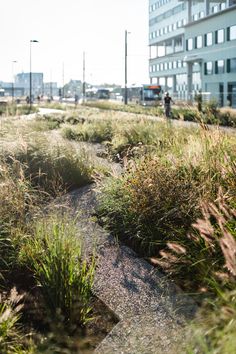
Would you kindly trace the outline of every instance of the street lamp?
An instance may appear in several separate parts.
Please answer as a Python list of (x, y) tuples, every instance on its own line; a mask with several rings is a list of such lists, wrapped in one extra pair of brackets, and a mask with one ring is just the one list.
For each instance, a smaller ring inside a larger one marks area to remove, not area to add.
[(12, 60), (12, 104), (14, 100), (14, 63), (16, 63), (18, 62), (14, 60), (13, 62)]
[(125, 87), (124, 100), (124, 104), (127, 105), (128, 101), (127, 83), (127, 35), (131, 33), (126, 31), (128, 30), (125, 30)]
[(31, 64), (31, 45), (32, 47), (31, 43), (38, 43), (38, 40), (30, 40), (30, 71), (29, 86), (29, 96), (30, 110), (31, 112), (32, 102), (32, 79)]

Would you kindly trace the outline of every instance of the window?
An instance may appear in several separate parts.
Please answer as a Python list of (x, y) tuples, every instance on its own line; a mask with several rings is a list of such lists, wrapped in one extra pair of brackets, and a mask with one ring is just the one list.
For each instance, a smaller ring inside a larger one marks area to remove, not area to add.
[(209, 75), (213, 74), (213, 63), (211, 62), (208, 62), (204, 63), (204, 69), (205, 75)]
[(236, 73), (236, 58), (230, 58), (232, 59), (227, 59), (227, 72), (230, 73)]
[(213, 34), (214, 33), (210, 32), (206, 34), (205, 35), (205, 46), (211, 46), (213, 43)]
[(195, 46), (197, 49), (202, 48), (203, 43), (202, 42), (202, 36), (200, 35), (196, 37), (195, 40)]
[(226, 4), (224, 3), (222, 3), (218, 6), (220, 6), (220, 10), (224, 10), (226, 8)]
[(168, 68), (168, 63), (166, 61), (164, 64), (164, 70), (167, 70)]
[(223, 43), (224, 41), (224, 29), (219, 29), (221, 30), (217, 30), (215, 33), (215, 42), (216, 44)]
[(179, 20), (177, 23), (177, 28), (181, 28), (182, 24), (182, 20)]
[(182, 67), (182, 62), (183, 61), (179, 60), (177, 62), (177, 67), (180, 68)]
[(159, 71), (159, 64), (156, 64), (156, 71)]
[(215, 63), (215, 72), (216, 74), (220, 74), (224, 73), (224, 60), (217, 60)]
[(227, 28), (227, 39), (228, 41), (233, 40), (235, 40), (236, 38), (236, 25), (232, 26)]
[(172, 67), (172, 62), (169, 62), (169, 68), (171, 71)]
[(160, 71), (163, 71), (163, 63), (161, 63), (160, 66)]
[(200, 19), (204, 17), (204, 11), (200, 11), (199, 13), (199, 17)]
[(183, 49), (183, 44), (182, 37), (176, 37), (174, 40), (174, 51), (177, 52), (182, 51)]
[(177, 66), (177, 62), (175, 61), (173, 61), (173, 67), (175, 70)]
[(191, 38), (187, 40), (186, 43), (187, 51), (191, 51), (193, 48), (193, 38)]
[(214, 6), (213, 6), (211, 10), (213, 12), (211, 13), (216, 13), (218, 10), (218, 6), (216, 5)]

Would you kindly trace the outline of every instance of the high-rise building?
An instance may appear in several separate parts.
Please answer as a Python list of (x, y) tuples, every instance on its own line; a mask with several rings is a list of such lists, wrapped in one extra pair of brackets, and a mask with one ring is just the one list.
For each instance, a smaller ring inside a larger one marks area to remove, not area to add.
[(193, 100), (196, 93), (201, 90), (204, 97), (217, 99), (220, 105), (230, 105), (236, 108), (236, 0), (213, 1), (209, 0), (149, 0), (149, 35), (150, 57), (149, 65), (150, 79), (151, 83), (157, 83), (162, 85), (165, 91), (170, 91), (173, 96), (180, 99), (189, 100)]

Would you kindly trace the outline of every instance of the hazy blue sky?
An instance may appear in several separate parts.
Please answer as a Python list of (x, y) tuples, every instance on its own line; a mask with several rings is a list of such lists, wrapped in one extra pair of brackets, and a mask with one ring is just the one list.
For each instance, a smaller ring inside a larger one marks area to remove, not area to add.
[[(60, 84), (62, 83), (63, 63), (64, 61), (64, 83), (71, 79), (82, 79), (83, 71), (83, 50), (86, 54), (86, 81), (96, 83), (124, 83), (124, 53), (125, 29), (131, 32), (128, 36), (128, 84), (148, 82), (148, 0), (5, 0), (0, 0), (0, 7), (1, 30), (0, 39), (0, 80), (7, 81), (12, 81), (12, 72), (17, 73), (22, 71), (29, 72), (29, 43), (31, 39), (36, 39), (40, 43), (32, 43), (32, 72), (43, 72), (45, 76), (45, 81), (56, 81)], [(14, 59), (17, 63), (11, 64)]]

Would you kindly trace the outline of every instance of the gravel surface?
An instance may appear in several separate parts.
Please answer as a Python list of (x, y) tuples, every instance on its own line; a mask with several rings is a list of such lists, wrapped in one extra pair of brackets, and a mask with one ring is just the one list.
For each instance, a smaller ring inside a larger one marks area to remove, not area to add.
[(119, 244), (110, 234), (97, 224), (93, 216), (96, 208), (96, 193), (94, 189), (95, 185), (90, 185), (73, 192), (66, 196), (67, 203), (75, 211), (78, 222), (78, 231), (83, 240), (86, 251), (91, 252), (96, 246), (97, 258), (97, 266), (93, 291), (95, 295), (109, 307), (120, 320), (110, 333), (95, 350), (96, 354), (130, 353), (134, 354), (185, 353), (185, 343), (187, 320), (193, 317), (197, 307), (192, 300), (162, 274), (128, 247)]

